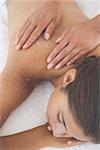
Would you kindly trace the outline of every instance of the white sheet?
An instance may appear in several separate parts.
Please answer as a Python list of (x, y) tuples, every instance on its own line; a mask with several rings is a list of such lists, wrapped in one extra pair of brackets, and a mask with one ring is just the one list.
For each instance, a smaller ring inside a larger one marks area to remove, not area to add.
[[(53, 90), (53, 86), (48, 82), (43, 82), (35, 88), (35, 89), (32, 93), (26, 100), (22, 105), (21, 105), (14, 111), (12, 113), (7, 120), (4, 125), (0, 130), (0, 136), (3, 135), (8, 135), (19, 132), (27, 130), (33, 128), (46, 122), (45, 114), (48, 101), (49, 97)], [(0, 0), (0, 70), (1, 72), (6, 62), (8, 50), (8, 39), (7, 20), (7, 7), (6, 0)], [(80, 6), (85, 12), (89, 17), (91, 17), (95, 15), (99, 12), (100, 12), (100, 1), (98, 0), (77, 0)], [(100, 145), (90, 144), (84, 144), (84, 145), (72, 147), (73, 148), (68, 148), (66, 149), (73, 150), (85, 150), (83, 149), (90, 150), (98, 150), (100, 149)], [(45, 150), (49, 150), (53, 149), (56, 150), (56, 148), (51, 148), (47, 147), (43, 149)], [(58, 150), (65, 150), (65, 148), (62, 148)]]

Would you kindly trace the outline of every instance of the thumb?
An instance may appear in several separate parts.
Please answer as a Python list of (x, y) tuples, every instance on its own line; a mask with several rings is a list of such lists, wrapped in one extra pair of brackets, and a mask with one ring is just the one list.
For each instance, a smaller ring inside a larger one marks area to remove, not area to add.
[(47, 40), (49, 40), (51, 37), (57, 25), (57, 24), (54, 20), (52, 21), (51, 22), (46, 29), (45, 33), (44, 34), (44, 38)]

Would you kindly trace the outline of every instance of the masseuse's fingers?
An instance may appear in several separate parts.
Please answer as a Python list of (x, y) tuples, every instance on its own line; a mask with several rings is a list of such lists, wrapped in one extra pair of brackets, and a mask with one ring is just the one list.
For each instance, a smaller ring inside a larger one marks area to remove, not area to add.
[(26, 31), (24, 30), (25, 31), (22, 37), (21, 38), (21, 39), (18, 44), (16, 48), (17, 49), (22, 49), (20, 48), (25, 49), (26, 49), (30, 47), (38, 38), (45, 29), (45, 28), (47, 27), (47, 30), (46, 28), (45, 34), (45, 39), (49, 39), (57, 25), (57, 23), (53, 20), (48, 26), (48, 27), (47, 26), (48, 23), (49, 22), (44, 22), (43, 24), (43, 22), (36, 26), (34, 26), (36, 25), (32, 23), (27, 29)]
[(58, 24), (59, 23), (54, 20), (53, 19), (46, 29), (45, 33), (44, 34), (45, 39), (48, 40), (50, 39), (54, 31)]
[[(68, 43), (68, 41), (69, 40), (65, 39), (59, 43), (51, 53), (47, 59), (47, 62), (50, 63), (59, 53)], [(50, 68), (48, 67), (47, 67), (48, 69)], [(54, 63), (53, 66), (55, 65)]]
[(31, 24), (28, 18), (20, 30), (17, 35), (17, 38), (15, 42), (15, 45), (17, 45), (23, 35), (27, 29), (30, 25)]
[(65, 37), (67, 33), (68, 35), (69, 29), (70, 28), (67, 28), (61, 35), (61, 36), (57, 38), (56, 43), (57, 43), (61, 42)]
[[(50, 63), (59, 53), (69, 42), (70, 41), (70, 37), (69, 33), (66, 39), (65, 35), (68, 33), (69, 29), (68, 29), (63, 33), (62, 34), (56, 41), (57, 45), (54, 49), (50, 54), (47, 59), (47, 63)], [(60, 42), (60, 43), (59, 44), (59, 42)]]
[[(66, 47), (61, 50), (63, 51), (60, 51), (54, 59), (49, 63), (47, 67), (48, 69), (52, 69), (53, 67), (57, 66), (56, 69), (60, 68), (59, 64), (60, 66), (62, 63), (62, 58), (64, 60), (65, 59), (67, 54), (74, 48), (74, 45), (71, 43), (69, 43), (67, 47), (66, 45)], [(66, 65), (67, 59), (66, 62), (64, 61)], [(57, 48), (57, 50), (58, 50), (58, 49)], [(58, 66), (59, 66), (59, 67), (58, 68)]]
[(23, 35), (22, 34), (21, 38), (18, 43), (16, 47), (17, 50), (20, 50), (23, 46), (26, 41), (27, 41), (30, 36), (32, 32), (35, 28), (35, 25), (31, 24), (25, 31)]
[(64, 59), (58, 63), (55, 67), (55, 69), (59, 69), (63, 67), (65, 65), (69, 65), (69, 62), (73, 60), (73, 59), (77, 54), (79, 57), (78, 53), (80, 52), (80, 48), (77, 47), (73, 49), (70, 51), (70, 49), (68, 55), (67, 53)]
[(74, 49), (75, 53), (73, 54), (72, 55), (72, 50), (59, 64), (54, 68), (56, 69), (60, 69), (61, 68), (68, 63), (68, 60), (69, 62), (71, 58), (72, 58), (79, 53), (80, 49), (79, 47), (79, 49), (77, 48)]
[(70, 60), (67, 64), (67, 65), (71, 65), (72, 64), (77, 60), (83, 56), (85, 55), (85, 51), (83, 50), (78, 53), (72, 58)]
[(33, 32), (32, 32), (30, 36), (25, 43), (25, 46), (24, 44), (22, 48), (25, 49), (30, 47), (38, 38), (46, 27), (46, 23), (45, 25), (41, 24), (37, 26)]
[[(18, 35), (18, 37), (16, 41), (15, 40), (16, 48), (17, 49), (26, 49), (30, 47), (39, 37), (43, 32), (44, 30), (45, 32), (44, 36), (47, 41), (50, 38), (59, 22), (60, 22), (61, 14), (61, 5), (60, 1), (43, 1), (43, 3), (37, 8), (36, 12), (31, 14), (28, 18), (28, 19), (23, 26)], [(28, 23), (30, 22), (30, 24), (28, 27)], [(30, 30), (30, 26), (32, 27)]]
[[(45, 28), (47, 27), (47, 30), (46, 28), (45, 34), (45, 39), (47, 39), (48, 40), (52, 34), (56, 26), (55, 22), (53, 20), (48, 26), (48, 27), (47, 26), (48, 23), (49, 22), (42, 23), (36, 26), (37, 27), (33, 30), (32, 30), (30, 35), (26, 36), (26, 40), (24, 40), (25, 44), (21, 47), (24, 49), (26, 49), (30, 47), (39, 37), (45, 29)], [(27, 38), (28, 36), (28, 40)]]

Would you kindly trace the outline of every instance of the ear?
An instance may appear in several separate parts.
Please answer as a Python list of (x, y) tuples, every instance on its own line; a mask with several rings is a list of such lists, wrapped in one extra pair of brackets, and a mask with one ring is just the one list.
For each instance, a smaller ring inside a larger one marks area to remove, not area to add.
[(73, 69), (68, 70), (64, 76), (63, 81), (63, 87), (65, 87), (70, 83), (74, 81), (76, 76), (76, 72), (77, 72), (75, 68), (71, 68)]

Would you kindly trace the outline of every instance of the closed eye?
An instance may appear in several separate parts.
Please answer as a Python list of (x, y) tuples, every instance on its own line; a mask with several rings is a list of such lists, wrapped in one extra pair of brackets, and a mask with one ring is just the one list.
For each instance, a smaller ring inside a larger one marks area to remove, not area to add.
[(61, 123), (63, 122), (60, 120), (60, 111), (57, 116), (58, 121)]
[(60, 119), (60, 111), (57, 116), (59, 122), (62, 123), (63, 123), (63, 124), (66, 129), (67, 131), (67, 129), (64, 118), (63, 111), (62, 114), (62, 122)]
[(64, 126), (66, 129), (67, 131), (67, 127), (64, 119), (63, 111), (62, 113), (62, 117)]

